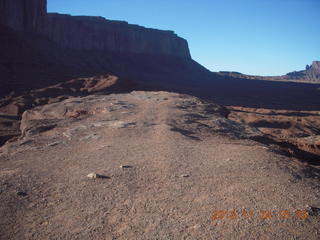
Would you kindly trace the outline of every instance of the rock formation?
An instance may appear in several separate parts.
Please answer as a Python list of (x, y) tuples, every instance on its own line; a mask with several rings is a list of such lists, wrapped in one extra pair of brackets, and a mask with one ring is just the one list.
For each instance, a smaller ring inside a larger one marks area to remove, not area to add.
[(0, 24), (8, 26), (17, 31), (39, 32), (43, 29), (47, 12), (46, 13), (47, 0), (0, 0)]
[(312, 65), (306, 70), (306, 75), (311, 79), (316, 79), (320, 80), (320, 61), (313, 61)]
[(300, 79), (312, 81), (319, 82), (320, 80), (320, 61), (313, 61), (311, 66), (307, 65), (305, 70), (299, 71), (294, 71), (289, 73), (285, 75), (285, 78), (294, 79)]
[(222, 71), (218, 72), (219, 75), (225, 76), (233, 78), (242, 79), (262, 80), (283, 81), (294, 80), (312, 82), (320, 82), (320, 61), (313, 61), (312, 65), (306, 65), (305, 70), (298, 71), (294, 71), (286, 74), (287, 75), (275, 76), (265, 76), (251, 75), (243, 74), (238, 72)]
[(164, 31), (153, 29), (144, 28), (137, 25), (133, 25), (120, 21), (110, 21), (100, 17), (73, 16), (60, 14), (47, 14), (47, 23), (45, 33), (51, 39), (65, 47), (86, 50), (104, 50), (125, 53), (137, 53), (146, 54), (169, 55), (186, 58), (190, 58), (190, 56), (187, 41), (179, 37), (171, 31)]
[(111, 74), (127, 78), (131, 78), (143, 82), (157, 82), (164, 86), (163, 80), (170, 82), (183, 74), (185, 78), (194, 79), (204, 73), (208, 76), (210, 72), (192, 60), (190, 54), (187, 41), (179, 37), (172, 31), (164, 31), (146, 28), (136, 25), (132, 25), (125, 22), (107, 20), (101, 17), (72, 16), (63, 14), (47, 13), (46, 6), (47, 0), (2, 0), (0, 6), (0, 98), (14, 91), (16, 95), (27, 90), (41, 88), (80, 77), (89, 77), (104, 74)]
[(190, 58), (187, 40), (178, 37), (173, 31), (164, 31), (146, 28), (136, 25), (132, 25), (122, 21), (112, 21), (99, 17), (74, 16), (52, 13), (48, 15), (46, 10), (47, 0), (4, 0), (0, 2), (0, 24), (8, 26), (17, 31), (37, 32), (48, 37), (52, 40), (64, 47), (81, 50), (101, 50), (124, 53), (152, 54), (153, 55), (165, 55), (186, 58)]

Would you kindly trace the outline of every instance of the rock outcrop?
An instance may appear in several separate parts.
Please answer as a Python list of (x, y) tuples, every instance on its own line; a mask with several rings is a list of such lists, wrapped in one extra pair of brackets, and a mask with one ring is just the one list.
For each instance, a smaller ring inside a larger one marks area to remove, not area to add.
[(291, 72), (285, 75), (285, 78), (296, 79), (301, 79), (318, 82), (320, 81), (320, 61), (313, 61), (312, 65), (307, 65), (305, 70)]
[(127, 92), (133, 90), (130, 82), (126, 79), (120, 79), (119, 77), (111, 75), (103, 75), (86, 78), (82, 78), (74, 79), (44, 88), (32, 90), (25, 93), (17, 97), (13, 97), (5, 99), (0, 99), (0, 114), (17, 116), (22, 114), (25, 110), (30, 109), (36, 106), (60, 101), (69, 97), (84, 96), (97, 93), (102, 93), (107, 94), (111, 92), (113, 93), (122, 92)]
[(8, 26), (17, 31), (38, 32), (42, 31), (43, 29), (47, 12), (47, 0), (0, 0), (0, 24)]
[(320, 61), (313, 61), (312, 65), (306, 70), (306, 72), (307, 76), (311, 79), (319, 79), (320, 81)]

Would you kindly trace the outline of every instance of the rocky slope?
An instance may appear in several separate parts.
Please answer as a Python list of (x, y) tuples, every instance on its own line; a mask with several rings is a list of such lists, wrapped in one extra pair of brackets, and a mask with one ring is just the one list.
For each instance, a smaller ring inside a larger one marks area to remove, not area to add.
[[(25, 112), (22, 125), (23, 137), (1, 148), (0, 168), (0, 237), (6, 239), (189, 239), (319, 239), (319, 169), (303, 165), (295, 159), (282, 156), (277, 149), (249, 140), (261, 138), (261, 133), (255, 129), (226, 119), (228, 112), (224, 107), (184, 95), (162, 92), (133, 92), (129, 94), (113, 94), (70, 99)], [(93, 173), (97, 173), (99, 178), (92, 179)]]
[(231, 111), (229, 118), (235, 121), (247, 124), (258, 129), (266, 135), (269, 139), (269, 143), (277, 144), (287, 151), (289, 155), (297, 157), (303, 161), (315, 164), (319, 164), (320, 148), (320, 115), (319, 111), (302, 111), (282, 110), (258, 108), (250, 108), (235, 106), (227, 108)]

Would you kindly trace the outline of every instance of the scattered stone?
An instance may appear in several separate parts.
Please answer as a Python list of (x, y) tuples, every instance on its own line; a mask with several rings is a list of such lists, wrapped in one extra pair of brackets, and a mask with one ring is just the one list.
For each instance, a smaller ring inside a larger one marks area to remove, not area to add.
[(30, 144), (34, 141), (30, 140), (27, 140), (20, 143), (21, 146), (24, 145)]
[(139, 126), (145, 127), (149, 127), (157, 125), (156, 123), (148, 122), (144, 122), (138, 125), (141, 125)]
[(80, 140), (84, 141), (82, 140), (85, 140), (99, 139), (99, 136), (95, 133), (91, 134), (85, 136), (80, 139)]
[(131, 168), (133, 167), (129, 165), (121, 165), (120, 168), (124, 169)]
[(308, 215), (313, 216), (317, 216), (320, 212), (320, 208), (309, 206), (311, 205), (307, 205), (305, 206), (307, 213), (308, 211)]
[(99, 176), (95, 173), (91, 173), (87, 175), (88, 178), (93, 179), (99, 178), (97, 177)]
[(124, 128), (133, 127), (137, 126), (137, 123), (135, 122), (128, 122), (118, 121), (114, 121), (109, 123), (108, 122), (108, 126), (114, 128)]
[(109, 178), (107, 179), (111, 178), (103, 175), (101, 175), (93, 172), (87, 175), (87, 177), (91, 179), (104, 178)]
[(187, 174), (182, 174), (181, 177), (183, 178), (187, 178), (191, 175)]
[(54, 142), (50, 143), (46, 146), (51, 146), (49, 147), (55, 146), (60, 144), (60, 142)]
[(18, 191), (17, 194), (19, 196), (24, 197), (28, 195), (26, 192)]
[(71, 139), (71, 135), (68, 133), (64, 132), (63, 135), (69, 139)]
[(76, 110), (76, 111), (69, 114), (69, 117), (72, 118), (78, 118), (84, 115), (88, 115), (89, 114), (88, 111), (84, 110)]

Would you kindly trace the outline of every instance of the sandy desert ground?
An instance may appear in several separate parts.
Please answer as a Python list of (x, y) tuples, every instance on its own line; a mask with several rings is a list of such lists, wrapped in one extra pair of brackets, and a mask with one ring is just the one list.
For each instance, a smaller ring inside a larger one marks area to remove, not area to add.
[[(61, 102), (38, 107), (24, 113), (21, 126), (23, 135), (17, 141), (11, 141), (1, 148), (0, 193), (0, 239), (194, 239), (319, 239), (320, 233), (319, 209), (320, 203), (319, 168), (305, 164), (295, 158), (286, 156), (277, 145), (263, 145), (264, 135), (255, 128), (227, 119), (228, 109), (187, 95), (163, 92), (133, 92), (128, 94), (94, 95), (82, 98), (72, 98)], [(87, 178), (90, 173), (98, 173), (98, 178)]]

